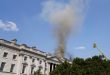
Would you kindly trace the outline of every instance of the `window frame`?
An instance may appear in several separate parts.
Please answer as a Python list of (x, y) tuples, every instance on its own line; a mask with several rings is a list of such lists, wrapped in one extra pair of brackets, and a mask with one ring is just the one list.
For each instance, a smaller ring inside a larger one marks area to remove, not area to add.
[(23, 65), (22, 70), (22, 74), (24, 74), (25, 73), (26, 65)]
[(3, 71), (6, 64), (6, 62), (1, 62), (0, 71)]
[(3, 56), (5, 59), (8, 55), (8, 52), (4, 52)]
[(24, 58), (24, 61), (28, 60), (27, 59), (26, 55)]
[(15, 64), (11, 64), (10, 71), (11, 72), (15, 71), (14, 70)]
[(35, 61), (35, 59), (32, 59), (33, 64)]
[[(17, 55), (14, 54), (13, 56), (13, 60), (16, 60), (17, 56)], [(14, 56), (15, 56), (15, 57), (14, 58)]]

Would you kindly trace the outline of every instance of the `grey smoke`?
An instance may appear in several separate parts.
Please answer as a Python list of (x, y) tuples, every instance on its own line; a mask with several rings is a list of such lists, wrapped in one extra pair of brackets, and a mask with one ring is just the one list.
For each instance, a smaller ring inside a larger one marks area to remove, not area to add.
[(45, 1), (42, 5), (43, 5), (42, 10), (41, 16), (44, 18), (42, 19), (44, 19), (52, 24), (54, 28), (54, 30), (53, 30), (55, 34), (56, 38), (58, 42), (58, 46), (56, 50), (56, 56), (60, 57), (58, 58), (64, 57), (65, 52), (66, 48), (66, 43), (68, 38), (72, 31), (73, 30), (74, 30), (80, 25), (81, 25), (84, 18), (85, 9), (88, 2), (87, 0), (69, 0), (68, 3), (62, 2), (57, 1), (59, 0), (49, 0)]

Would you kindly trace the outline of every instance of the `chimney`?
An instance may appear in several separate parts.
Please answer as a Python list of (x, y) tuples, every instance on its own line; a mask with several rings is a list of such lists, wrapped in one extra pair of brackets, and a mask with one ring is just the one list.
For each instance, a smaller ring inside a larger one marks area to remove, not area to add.
[(15, 39), (11, 40), (12, 43), (15, 44), (17, 43), (17, 39)]
[(32, 46), (32, 49), (36, 49), (36, 46)]

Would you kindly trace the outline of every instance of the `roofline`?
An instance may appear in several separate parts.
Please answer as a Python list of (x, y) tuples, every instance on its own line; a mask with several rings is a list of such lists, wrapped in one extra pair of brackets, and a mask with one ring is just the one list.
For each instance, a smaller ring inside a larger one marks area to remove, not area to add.
[(40, 55), (38, 56), (44, 57), (48, 60), (53, 60), (51, 61), (59, 62), (59, 59), (58, 61), (51, 59), (55, 57), (51, 55), (50, 55), (47, 53), (37, 49), (30, 47), (25, 44), (20, 44), (22, 45), (15, 43), (11, 42), (13, 41), (8, 41), (4, 39), (1, 39), (0, 37), (0, 46), (6, 46), (6, 47), (14, 49), (20, 51), (26, 51), (30, 53)]
[(41, 51), (37, 49), (33, 49), (32, 47), (28, 47), (26, 44), (26, 46), (23, 44), (20, 45), (16, 43), (15, 44), (10, 41), (8, 41), (4, 39), (0, 39), (0, 45), (8, 47), (14, 49), (21, 51), (22, 50), (33, 53), (35, 53), (42, 56), (46, 56), (46, 52)]

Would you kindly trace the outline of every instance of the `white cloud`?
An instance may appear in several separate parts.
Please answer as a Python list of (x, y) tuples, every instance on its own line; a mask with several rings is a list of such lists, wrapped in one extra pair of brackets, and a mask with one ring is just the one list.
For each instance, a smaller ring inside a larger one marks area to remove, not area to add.
[(74, 48), (77, 50), (85, 50), (87, 48), (83, 46), (79, 46), (79, 47)]
[(8, 21), (4, 21), (0, 20), (0, 29), (7, 31), (18, 31), (19, 29), (18, 30), (17, 26), (14, 22)]

